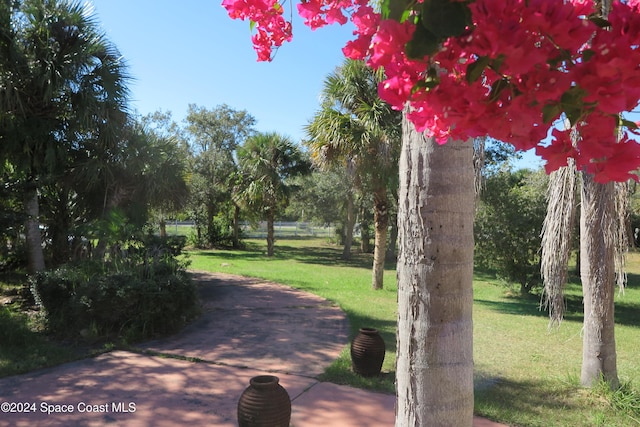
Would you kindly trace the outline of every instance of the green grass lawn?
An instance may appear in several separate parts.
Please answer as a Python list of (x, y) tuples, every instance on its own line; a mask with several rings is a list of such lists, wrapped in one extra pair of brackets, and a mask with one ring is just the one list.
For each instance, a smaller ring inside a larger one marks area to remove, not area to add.
[[(602, 387), (588, 391), (579, 386), (581, 355), (581, 288), (576, 277), (567, 293), (567, 315), (560, 327), (549, 331), (547, 315), (539, 310), (539, 296), (522, 297), (511, 292), (490, 274), (475, 272), (474, 288), (475, 413), (514, 426), (567, 427), (584, 426), (605, 427), (640, 426), (640, 365), (637, 361), (640, 353), (640, 253), (631, 253), (628, 259), (629, 287), (616, 300), (616, 331), (619, 375), (625, 387), (615, 394)], [(353, 374), (347, 345), (340, 358), (323, 373), (323, 380), (391, 393), (394, 391), (395, 341), (397, 293), (394, 265), (386, 265), (384, 290), (371, 290), (371, 255), (355, 254), (350, 262), (340, 260), (342, 248), (328, 243), (326, 239), (297, 238), (277, 240), (275, 257), (267, 258), (264, 240), (248, 240), (246, 250), (226, 250), (190, 251), (191, 268), (264, 278), (311, 292), (337, 303), (349, 317), (352, 338), (360, 327), (374, 327), (380, 330), (387, 345), (383, 374), (379, 378), (363, 379)], [(83, 357), (104, 349), (81, 348), (51, 340), (36, 330), (32, 315), (21, 312), (16, 291), (24, 280), (24, 276), (0, 278), (0, 376), (6, 376)]]
[[(640, 349), (640, 254), (631, 254), (629, 258), (630, 283), (624, 295), (618, 297), (616, 303), (618, 370), (621, 379), (625, 385), (624, 392), (613, 394), (601, 389), (594, 391), (582, 389), (579, 385), (581, 354), (581, 290), (577, 279), (569, 287), (567, 299), (567, 316), (559, 328), (549, 330), (547, 314), (539, 310), (539, 297), (524, 298), (512, 294), (491, 275), (476, 273), (474, 283), (474, 340), (476, 413), (513, 426), (640, 426), (640, 395), (637, 391), (640, 379), (640, 365), (637, 360)], [(387, 265), (384, 290), (371, 291), (371, 256), (358, 254), (349, 263), (340, 260), (341, 248), (333, 246), (321, 239), (280, 240), (276, 244), (276, 256), (270, 259), (265, 256), (264, 241), (250, 240), (246, 251), (220, 250), (190, 252), (191, 268), (264, 278), (311, 292), (335, 302), (347, 313), (353, 337), (360, 327), (367, 326), (379, 329), (388, 347), (382, 377), (375, 379), (362, 379), (351, 373), (348, 347), (325, 373), (324, 380), (393, 393), (395, 356), (396, 286), (394, 265)]]

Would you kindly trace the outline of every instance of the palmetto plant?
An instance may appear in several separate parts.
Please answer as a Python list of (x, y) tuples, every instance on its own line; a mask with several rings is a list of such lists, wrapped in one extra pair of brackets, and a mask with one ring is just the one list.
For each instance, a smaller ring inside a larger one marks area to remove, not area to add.
[(373, 274), (373, 289), (383, 288), (382, 275), (385, 257), (390, 204), (387, 193), (389, 188), (397, 187), (398, 161), (400, 148), (401, 122), (401, 113), (393, 110), (378, 97), (378, 85), (384, 78), (382, 71), (372, 71), (361, 61), (347, 60), (335, 72), (326, 77), (322, 94), (321, 108), (307, 127), (307, 131), (311, 139), (309, 143), (314, 160), (321, 165), (343, 163), (348, 170), (352, 172), (356, 186), (360, 191), (371, 192), (374, 201), (375, 243)]
[(26, 229), (30, 271), (38, 271), (44, 268), (38, 221), (38, 188), (46, 177), (53, 176), (68, 166), (70, 149), (85, 144), (109, 144), (114, 142), (119, 126), (126, 116), (127, 86), (128, 77), (119, 53), (98, 29), (98, 24), (82, 3), (63, 0), (21, 0), (0, 2), (0, 154), (25, 176), (25, 203), (28, 219)]
[(274, 223), (276, 215), (287, 206), (292, 189), (290, 178), (306, 173), (310, 167), (301, 152), (288, 137), (275, 133), (259, 133), (249, 138), (237, 153), (241, 176), (241, 188), (236, 195), (240, 204), (247, 208), (254, 218), (267, 221), (267, 256), (274, 256)]

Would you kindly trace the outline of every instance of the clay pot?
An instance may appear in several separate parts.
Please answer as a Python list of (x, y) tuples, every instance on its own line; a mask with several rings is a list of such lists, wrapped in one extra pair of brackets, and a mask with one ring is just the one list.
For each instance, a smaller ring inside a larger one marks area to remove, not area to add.
[(353, 340), (351, 344), (351, 353), (352, 365), (354, 372), (365, 377), (376, 376), (380, 374), (385, 355), (385, 344), (377, 329), (364, 327), (359, 329), (359, 332)]
[(279, 378), (271, 375), (260, 375), (250, 379), (250, 385), (243, 392), (238, 402), (237, 413), (239, 427), (289, 427), (291, 416), (291, 401), (287, 392), (279, 383)]

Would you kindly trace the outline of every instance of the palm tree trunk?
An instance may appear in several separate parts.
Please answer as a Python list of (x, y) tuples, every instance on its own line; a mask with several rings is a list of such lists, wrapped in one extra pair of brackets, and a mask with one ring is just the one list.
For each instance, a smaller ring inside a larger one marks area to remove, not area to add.
[(366, 210), (361, 201), (360, 206), (360, 212), (359, 216), (360, 220), (361, 252), (364, 253), (370, 253), (370, 231), (369, 233), (370, 219)]
[(374, 192), (374, 216), (375, 232), (373, 265), (372, 278), (372, 289), (379, 290), (383, 288), (383, 283), (384, 267), (386, 255), (387, 238), (388, 228), (388, 208), (387, 191), (385, 186), (381, 186)]
[(398, 216), (399, 240), (398, 275), (398, 307), (396, 389), (397, 396), (396, 427), (446, 426), (457, 427), (471, 426), (473, 421), (473, 335), (472, 312), (474, 185), (472, 157), (474, 148), (470, 142), (451, 142), (441, 145), (417, 132), (405, 117), (403, 121), (403, 144), (400, 162), (400, 186)]
[(274, 214), (272, 209), (269, 209), (267, 221), (267, 256), (271, 258), (274, 254), (275, 239), (274, 226)]
[(602, 378), (614, 388), (619, 386), (614, 328), (614, 302), (615, 280), (614, 244), (616, 227), (615, 204), (615, 188), (614, 183), (601, 184), (595, 182), (592, 175), (583, 172), (580, 229), (581, 277), (583, 290), (584, 310), (583, 343), (583, 354), (581, 376), (581, 383), (585, 386), (592, 386)]
[(42, 245), (42, 240), (39, 221), (39, 207), (38, 192), (36, 187), (32, 186), (26, 190), (25, 197), (25, 201), (24, 205), (27, 218), (25, 225), (26, 242), (28, 254), (28, 270), (30, 274), (34, 274), (45, 269), (44, 255)]
[(353, 234), (355, 223), (355, 207), (353, 191), (349, 191), (347, 195), (346, 218), (344, 241), (344, 246), (342, 255), (342, 259), (347, 260), (351, 259), (351, 248), (353, 241)]

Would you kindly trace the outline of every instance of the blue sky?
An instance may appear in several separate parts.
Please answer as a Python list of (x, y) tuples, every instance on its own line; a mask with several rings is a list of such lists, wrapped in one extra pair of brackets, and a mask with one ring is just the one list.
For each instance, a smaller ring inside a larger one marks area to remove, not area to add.
[[(319, 105), (319, 98), (324, 78), (344, 61), (341, 49), (347, 41), (352, 39), (352, 27), (335, 25), (312, 31), (303, 25), (297, 14), (293, 15), (293, 41), (281, 47), (271, 63), (258, 63), (251, 44), (249, 23), (230, 19), (221, 5), (221, 0), (91, 0), (95, 14), (107, 36), (118, 48), (128, 64), (130, 74), (135, 79), (130, 86), (132, 94), (132, 107), (144, 115), (159, 110), (172, 112), (175, 121), (183, 121), (190, 103), (211, 109), (224, 103), (237, 110), (246, 110), (256, 118), (258, 131), (274, 131), (290, 136), (295, 142), (305, 138), (304, 126), (311, 118)], [(533, 154), (527, 154), (518, 166), (535, 167), (540, 165)]]
[(210, 109), (224, 103), (237, 110), (246, 110), (256, 118), (258, 131), (277, 131), (299, 141), (305, 136), (303, 128), (319, 106), (318, 100), (324, 78), (343, 62), (341, 48), (352, 36), (352, 28), (335, 26), (311, 31), (294, 15), (294, 40), (280, 49), (272, 63), (258, 63), (250, 39), (249, 23), (229, 19), (219, 0), (92, 0), (97, 17), (109, 39), (117, 46), (128, 64), (130, 73), (135, 79), (131, 85), (133, 107), (143, 115), (159, 110), (172, 112), (177, 122), (183, 120), (190, 102)]

